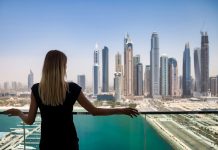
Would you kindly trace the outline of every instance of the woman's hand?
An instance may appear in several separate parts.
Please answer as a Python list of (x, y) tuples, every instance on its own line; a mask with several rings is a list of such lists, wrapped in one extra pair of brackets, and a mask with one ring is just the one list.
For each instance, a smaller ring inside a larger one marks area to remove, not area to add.
[(133, 118), (135, 116), (136, 118), (138, 114), (139, 116), (139, 114), (138, 110), (131, 108), (122, 108), (124, 109), (120, 109), (121, 113), (129, 116)]
[(19, 109), (17, 109), (11, 108), (13, 109), (9, 109), (5, 111), (4, 110), (4, 114), (7, 114), (9, 116), (19, 116), (20, 117), (22, 113)]

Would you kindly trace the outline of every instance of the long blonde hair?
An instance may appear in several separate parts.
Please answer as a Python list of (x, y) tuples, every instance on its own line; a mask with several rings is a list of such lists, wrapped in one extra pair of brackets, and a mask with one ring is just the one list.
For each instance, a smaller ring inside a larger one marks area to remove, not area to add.
[(52, 50), (47, 53), (45, 58), (43, 67), (42, 71), (42, 75), (41, 80), (39, 84), (39, 94), (43, 104), (53, 106), (62, 105), (65, 99), (67, 90), (68, 90), (68, 85), (65, 81), (64, 79), (66, 75), (66, 67), (67, 59), (66, 55), (62, 52), (57, 50)]

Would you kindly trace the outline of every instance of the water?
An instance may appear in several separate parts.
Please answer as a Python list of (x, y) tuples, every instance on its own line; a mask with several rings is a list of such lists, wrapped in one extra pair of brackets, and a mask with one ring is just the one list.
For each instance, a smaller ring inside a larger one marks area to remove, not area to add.
[[(152, 127), (149, 123), (145, 121), (143, 117), (140, 116), (136, 118), (129, 118), (131, 117), (121, 115), (117, 116), (98, 117), (94, 117), (89, 115), (74, 115), (74, 122), (78, 133), (80, 150), (103, 150), (101, 149), (108, 150), (117, 150), (115, 149), (124, 150), (149, 150), (158, 149), (167, 150), (171, 150), (172, 148)], [(17, 123), (19, 125), (21, 120), (15, 117), (8, 117), (0, 114), (0, 132), (6, 132), (10, 131), (10, 128), (16, 127)], [(39, 142), (39, 139), (31, 140), (27, 139), (31, 137), (39, 138), (39, 135), (31, 135), (25, 140), (28, 142)], [(30, 146), (38, 147), (38, 145), (34, 145), (28, 144)], [(32, 128), (30, 126), (26, 128)]]

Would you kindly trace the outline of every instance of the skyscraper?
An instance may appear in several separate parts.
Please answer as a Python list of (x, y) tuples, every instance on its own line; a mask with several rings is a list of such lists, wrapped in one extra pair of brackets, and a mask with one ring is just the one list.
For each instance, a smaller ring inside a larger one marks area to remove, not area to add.
[(78, 75), (77, 78), (77, 83), (81, 88), (82, 86), (82, 91), (85, 91), (86, 87), (86, 84), (85, 75)]
[(196, 48), (195, 50), (194, 48), (194, 63), (195, 79), (195, 89), (197, 93), (200, 93), (201, 91), (201, 52), (200, 48)]
[[(119, 78), (120, 82), (119, 80), (120, 85), (119, 86), (121, 90), (121, 96), (124, 92), (124, 88), (123, 75), (123, 71), (122, 58), (120, 53), (118, 52), (115, 56), (115, 73), (120, 73), (121, 74)], [(115, 83), (114, 84), (114, 91), (115, 89)], [(115, 78), (114, 77), (114, 82), (115, 82)]]
[(168, 80), (169, 85), (168, 83), (169, 95), (172, 96), (179, 96), (179, 91), (178, 76), (178, 67), (177, 62), (175, 58), (169, 58), (168, 61), (168, 78), (169, 82)]
[(98, 45), (96, 44), (94, 52), (94, 59), (93, 74), (93, 96), (96, 97), (99, 93), (99, 52)]
[(28, 75), (28, 90), (30, 90), (33, 85), (34, 79), (34, 75), (32, 71), (30, 69), (30, 73)]
[(109, 92), (109, 64), (108, 47), (105, 46), (102, 50), (102, 92)]
[(159, 41), (158, 34), (155, 32), (153, 32), (151, 38), (151, 43), (150, 60), (150, 73), (151, 83), (151, 87), (150, 85), (151, 89), (150, 92), (152, 97), (159, 96), (159, 91), (160, 93), (159, 87), (160, 89), (159, 80), (160, 80), (159, 73)]
[(217, 74), (216, 79), (217, 83), (216, 81), (217, 88), (216, 94), (218, 97), (218, 75)]
[(143, 94), (143, 67), (142, 63), (138, 63), (136, 66), (136, 94), (134, 95), (142, 96)]
[(183, 95), (184, 97), (191, 96), (191, 68), (190, 55), (190, 51), (189, 44), (188, 42), (185, 46), (185, 49), (183, 55), (183, 85), (182, 83), (183, 87)]
[(9, 88), (9, 82), (4, 82), (4, 90), (9, 90), (10, 86)]
[(132, 96), (133, 94), (133, 45), (131, 40), (128, 34), (127, 34), (125, 38), (124, 39), (124, 95), (127, 96)]
[(138, 95), (138, 90), (137, 89), (138, 87), (137, 82), (138, 84), (137, 79), (137, 72), (138, 74), (137, 70), (137, 66), (140, 62), (140, 55), (137, 55), (133, 57), (133, 90), (134, 88), (133, 92), (134, 90), (134, 95)]
[(144, 82), (144, 92), (146, 96), (150, 95), (150, 65), (146, 65), (145, 69)]
[(163, 96), (168, 96), (168, 57), (166, 55), (162, 55), (160, 58), (160, 94)]
[(210, 83), (209, 81), (210, 85), (209, 83), (210, 87), (211, 96), (216, 96), (217, 92), (216, 94), (217, 90), (217, 81), (216, 77), (210, 77)]
[(117, 72), (113, 75), (115, 76), (114, 79), (115, 94), (114, 98), (115, 96), (115, 100), (121, 100), (121, 81), (122, 77), (121, 76), (121, 72)]
[(201, 32), (201, 93), (206, 96), (208, 91), (209, 77), (209, 44), (207, 32)]
[(115, 72), (121, 72), (123, 75), (123, 71), (122, 60), (121, 54), (118, 52), (115, 56)]
[(15, 90), (17, 90), (17, 82), (16, 81), (12, 81), (11, 86), (12, 84), (12, 89)]

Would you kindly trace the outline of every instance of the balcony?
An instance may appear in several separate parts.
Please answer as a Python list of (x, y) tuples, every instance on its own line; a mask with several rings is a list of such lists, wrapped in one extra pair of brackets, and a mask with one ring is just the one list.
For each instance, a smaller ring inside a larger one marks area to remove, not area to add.
[[(141, 112), (141, 115), (133, 119), (127, 116), (122, 115), (102, 117), (95, 117), (85, 112), (73, 112), (74, 117), (74, 121), (77, 131), (79, 139), (80, 150), (91, 150), (102, 150), (100, 149), (109, 150), (113, 149), (126, 150), (147, 150), (160, 149), (164, 150), (175, 149), (218, 149), (218, 111), (209, 110), (211, 111), (190, 111), (150, 112)], [(6, 116), (0, 112), (0, 149), (5, 150), (13, 149), (14, 150), (23, 150), (38, 149), (38, 145), (40, 140), (40, 118), (38, 115), (35, 123), (31, 126), (23, 124), (19, 118)]]

